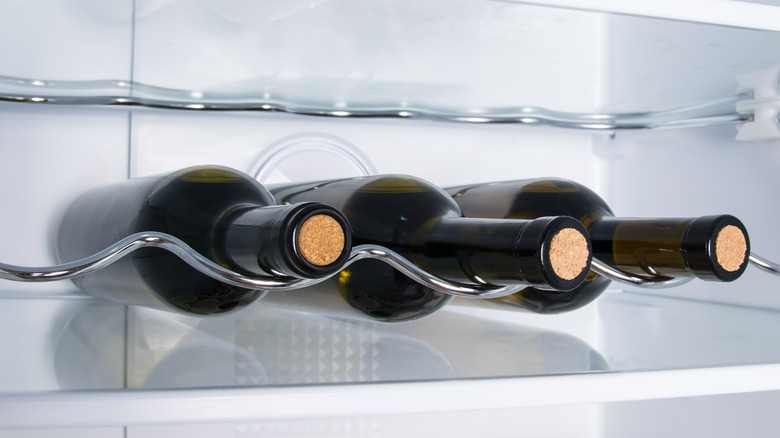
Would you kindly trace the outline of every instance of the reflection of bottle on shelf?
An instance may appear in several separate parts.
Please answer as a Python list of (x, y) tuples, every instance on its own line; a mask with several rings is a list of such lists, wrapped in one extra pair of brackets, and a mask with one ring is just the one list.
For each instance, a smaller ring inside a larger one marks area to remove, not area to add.
[[(327, 205), (312, 203), (279, 206), (267, 190), (254, 179), (235, 170), (216, 166), (198, 166), (161, 176), (134, 179), (88, 192), (73, 203), (64, 216), (58, 235), (57, 250), (61, 261), (72, 261), (95, 254), (131, 234), (147, 231), (158, 231), (173, 235), (207, 258), (245, 276), (280, 275), (295, 278), (317, 278), (337, 273), (347, 260), (351, 249), (351, 234), (348, 222), (340, 212)], [(229, 285), (202, 274), (168, 251), (156, 248), (142, 248), (108, 267), (75, 279), (79, 287), (97, 296), (120, 302), (196, 314), (217, 314), (242, 307), (262, 296), (262, 291)]]
[[(605, 358), (588, 343), (576, 336), (563, 332), (493, 319), (490, 312), (475, 317), (472, 307), (466, 307), (467, 312), (453, 311), (440, 312), (433, 318), (422, 320), (412, 324), (391, 326), (399, 333), (416, 337), (435, 347), (449, 359), (459, 377), (492, 377), (582, 373), (609, 370), (609, 365)], [(493, 311), (501, 312), (494, 307)]]
[(170, 314), (142, 308), (128, 308), (107, 303), (88, 306), (72, 317), (59, 335), (54, 352), (54, 365), (58, 381), (63, 389), (69, 389), (168, 388), (242, 386), (266, 384), (266, 371), (256, 357), (233, 343), (202, 331), (187, 322), (174, 319)]
[(230, 387), (239, 386), (256, 386), (268, 383), (267, 371), (260, 360), (241, 346), (198, 329), (196, 325), (170, 318), (167, 314), (142, 309), (135, 311), (130, 328), (131, 347), (128, 356), (128, 387), (155, 388)]
[(57, 337), (53, 352), (54, 368), (57, 380), (62, 388), (67, 390), (98, 389), (116, 389), (125, 387), (126, 326), (127, 328), (126, 307), (107, 302), (87, 306), (71, 317)]
[(78, 389), (226, 387), (282, 384), (412, 380), (455, 377), (448, 360), (433, 347), (413, 337), (384, 332), (372, 323), (354, 324), (340, 320), (312, 317), (294, 312), (263, 308), (250, 314), (245, 312), (203, 320), (186, 317), (182, 319), (168, 313), (139, 307), (129, 307), (124, 318), (125, 307), (101, 303), (86, 308), (72, 317), (58, 337), (54, 358), (57, 377), (62, 388)]
[[(270, 190), (280, 203), (315, 201), (335, 206), (347, 216), (352, 224), (354, 244), (378, 244), (396, 252), (424, 270), (451, 281), (482, 285), (530, 285), (547, 290), (570, 290), (581, 284), (587, 274), (590, 261), (590, 244), (584, 226), (570, 217), (547, 217), (530, 220), (463, 218), (460, 209), (444, 191), (421, 179), (402, 175), (379, 175), (320, 182), (269, 186)], [(354, 307), (375, 319), (393, 322), (411, 320), (430, 314), (448, 302), (451, 296), (422, 286), (383, 262), (374, 260), (360, 260), (345, 268), (339, 276), (340, 290), (345, 299)]]
[[(288, 384), (416, 380), (533, 375), (602, 371), (609, 369), (606, 360), (587, 343), (576, 337), (565, 333), (476, 317), (461, 313), (444, 310), (412, 324), (383, 324), (372, 321), (332, 318), (296, 312), (267, 305), (236, 319), (236, 330), (230, 334), (235, 343), (258, 357), (268, 371), (268, 384)], [(198, 324), (201, 329), (211, 332), (207, 326), (220, 324), (211, 318)]]
[(267, 306), (260, 311), (252, 313), (237, 321), (233, 339), (235, 343), (255, 355), (266, 367), (269, 384), (329, 383), (342, 382), (372, 382), (453, 378), (455, 374), (448, 359), (433, 346), (415, 337), (395, 333), (381, 329), (387, 325), (370, 322), (317, 317), (285, 310), (275, 311)]
[[(620, 270), (638, 275), (668, 277), (694, 277), (714, 281), (733, 281), (745, 271), (750, 252), (748, 234), (743, 224), (733, 216), (724, 215), (689, 218), (616, 218), (607, 204), (596, 193), (577, 183), (565, 179), (546, 178), (479, 184), (448, 188), (448, 192), (468, 217), (519, 218), (527, 219), (539, 216), (567, 214), (580, 220), (588, 229), (593, 245), (593, 257)], [(569, 292), (557, 293), (531, 288), (497, 300), (541, 313), (554, 313), (576, 309), (590, 302), (602, 293), (610, 283), (608, 279), (591, 273), (583, 285)]]
[(411, 324), (391, 325), (367, 321), (329, 318), (266, 306), (261, 306), (216, 318), (201, 319), (148, 309), (101, 303), (87, 307), (73, 316), (61, 332), (54, 350), (54, 364), (58, 380), (63, 388), (72, 389), (224, 387), (355, 382), (406, 381), (589, 372), (608, 369), (606, 362), (590, 345), (571, 335), (445, 311)]

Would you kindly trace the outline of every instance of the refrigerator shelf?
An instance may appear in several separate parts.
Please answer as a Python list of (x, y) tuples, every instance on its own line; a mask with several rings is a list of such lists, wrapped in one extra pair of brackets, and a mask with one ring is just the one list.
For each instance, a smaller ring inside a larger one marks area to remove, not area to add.
[[(780, 64), (777, 54), (760, 48), (776, 46), (780, 40), (777, 25), (765, 26), (780, 14), (778, 6), (733, 1), (695, 2), (669, 8), (668, 3), (613, 5), (599, 0), (574, 7), (566, 1), (547, 2), (458, 0), (456, 6), (449, 2), (384, 1), (368, 6), (354, 0), (299, 2), (275, 6), (207, 1), (192, 4), (182, 1), (101, 4), (85, 1), (69, 10), (45, 0), (4, 6), (9, 22), (0, 32), (5, 62), (0, 69), (0, 94), (3, 101), (57, 104), (144, 106), (196, 110), (251, 110), (338, 117), (390, 117), (482, 123), (504, 123), (574, 127), (593, 130), (631, 129), (745, 122), (752, 116), (736, 112), (735, 101), (744, 98), (738, 76)], [(624, 58), (632, 62), (606, 62)]]
[[(686, 103), (677, 107), (637, 113), (575, 113), (530, 106), (454, 108), (417, 107), (406, 104), (402, 106), (391, 100), (345, 105), (334, 103), (322, 106), (315, 106), (309, 102), (277, 96), (271, 100), (251, 88), (229, 93), (171, 89), (120, 80), (64, 81), (0, 77), (0, 101), (12, 103), (41, 104), (63, 106), (99, 106), (196, 111), (280, 112), (297, 115), (345, 118), (393, 118), (466, 123), (527, 125), (599, 131), (676, 128), (751, 122), (753, 118), (752, 111), (737, 111), (738, 106), (752, 96), (747, 92), (700, 102)], [(403, 84), (385, 84), (388, 94)], [(293, 83), (280, 87), (294, 89)]]
[[(14, 360), (4, 360), (0, 396), (0, 423), (5, 428), (93, 427), (222, 422), (254, 422), (332, 417), (468, 411), (476, 409), (503, 409), (677, 398), (780, 390), (780, 383), (779, 313), (613, 291), (595, 303), (596, 310), (556, 318), (458, 303), (414, 324), (385, 324), (324, 317), (283, 309), (264, 298), (235, 316), (204, 319), (117, 305), (96, 300), (4, 300), (2, 319), (28, 331), (25, 340), (6, 332), (0, 339), (3, 351), (16, 351)], [(21, 341), (26, 348), (13, 349)]]

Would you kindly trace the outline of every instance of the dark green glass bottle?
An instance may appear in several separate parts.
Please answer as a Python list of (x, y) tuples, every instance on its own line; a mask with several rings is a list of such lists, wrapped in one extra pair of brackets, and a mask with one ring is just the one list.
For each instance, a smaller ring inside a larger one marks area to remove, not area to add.
[[(87, 192), (71, 205), (62, 219), (57, 240), (57, 254), (62, 262), (74, 261), (91, 255), (134, 233), (148, 231), (164, 232), (179, 238), (200, 254), (223, 266), (245, 275), (274, 275), (298, 278), (318, 278), (337, 273), (348, 259), (351, 248), (351, 229), (345, 217), (333, 207), (314, 202), (279, 206), (266, 188), (250, 177), (233, 169), (217, 166), (196, 166), (161, 176), (133, 179)], [(80, 288), (94, 295), (120, 302), (205, 315), (221, 313), (245, 306), (262, 295), (261, 291), (233, 286), (202, 274), (168, 251), (157, 248), (142, 248), (101, 270), (74, 280)]]
[[(540, 216), (567, 214), (581, 221), (589, 231), (593, 246), (593, 257), (616, 268), (632, 274), (660, 277), (694, 277), (714, 281), (733, 281), (745, 271), (749, 254), (749, 238), (744, 225), (735, 217), (728, 215), (707, 216), (692, 218), (616, 218), (604, 200), (587, 187), (569, 180), (552, 178), (541, 178), (453, 187), (446, 189), (467, 217), (512, 218), (529, 219)], [(597, 298), (611, 282), (607, 279), (592, 273), (582, 286), (565, 293), (552, 293), (534, 288), (530, 288), (500, 300), (541, 313), (556, 313), (579, 308)]]
[[(376, 176), (268, 187), (280, 203), (316, 201), (333, 205), (344, 213), (353, 227), (353, 245), (376, 244), (395, 251), (426, 271), (455, 282), (475, 284), (510, 285), (532, 285), (540, 289), (569, 290), (580, 285), (589, 271), (591, 247), (584, 225), (569, 217), (544, 217), (531, 220), (464, 218), (456, 203), (440, 188), (422, 179), (403, 175), (380, 175)], [(429, 314), (447, 303), (452, 296), (422, 286), (383, 262), (375, 260), (360, 260), (347, 267), (339, 276), (340, 293), (354, 307), (375, 319), (392, 322), (412, 320)]]

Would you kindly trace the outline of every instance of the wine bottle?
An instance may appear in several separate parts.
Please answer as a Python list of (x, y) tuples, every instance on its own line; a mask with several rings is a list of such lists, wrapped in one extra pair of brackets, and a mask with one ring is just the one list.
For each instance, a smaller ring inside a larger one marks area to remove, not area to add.
[[(591, 251), (590, 242), (583, 225), (570, 217), (544, 217), (531, 220), (464, 218), (456, 203), (440, 188), (422, 179), (403, 175), (378, 175), (365, 177), (274, 186), (268, 187), (279, 203), (317, 201), (333, 205), (344, 213), (353, 227), (353, 244), (379, 244), (396, 252), (424, 270), (451, 281), (481, 285), (532, 285), (542, 290), (570, 290), (580, 285), (589, 271)], [(451, 299), (451, 295), (422, 286), (380, 260), (358, 260), (341, 272), (338, 279), (340, 295), (355, 308), (375, 319), (391, 322), (409, 321), (427, 315), (442, 307)]]
[[(272, 275), (299, 278), (318, 278), (337, 273), (346, 262), (351, 250), (351, 228), (345, 216), (331, 206), (313, 202), (279, 206), (266, 188), (250, 177), (233, 169), (217, 166), (197, 166), (160, 176), (133, 179), (88, 191), (69, 206), (61, 222), (57, 239), (57, 255), (62, 262), (74, 261), (91, 255), (136, 232), (155, 231), (167, 233), (178, 238), (202, 255), (223, 266), (245, 275)], [(205, 315), (221, 313), (245, 306), (263, 295), (262, 291), (227, 284), (200, 273), (173, 254), (161, 248), (141, 248), (108, 267), (74, 280), (80, 288), (94, 295), (120, 302)]]
[[(735, 216), (721, 215), (687, 218), (616, 218), (607, 203), (593, 191), (582, 185), (566, 179), (542, 178), (453, 187), (446, 189), (467, 217), (512, 218), (527, 219), (546, 215), (568, 214), (582, 222), (590, 233), (593, 246), (593, 257), (611, 266), (632, 274), (656, 277), (695, 277), (711, 281), (733, 281), (745, 271), (749, 254), (749, 237), (744, 225)], [(534, 288), (530, 288), (500, 300), (543, 313), (555, 313), (579, 308), (597, 298), (610, 284), (610, 280), (592, 273), (580, 287), (565, 293), (554, 293)]]

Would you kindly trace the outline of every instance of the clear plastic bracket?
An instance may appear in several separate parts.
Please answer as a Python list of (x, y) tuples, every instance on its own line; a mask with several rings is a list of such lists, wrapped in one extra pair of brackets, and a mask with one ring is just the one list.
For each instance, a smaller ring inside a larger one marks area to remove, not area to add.
[(750, 98), (738, 101), (736, 105), (737, 111), (741, 114), (750, 116), (750, 120), (739, 125), (737, 139), (747, 141), (775, 140), (780, 138), (780, 65), (744, 74), (737, 76), (742, 92), (750, 94)]

